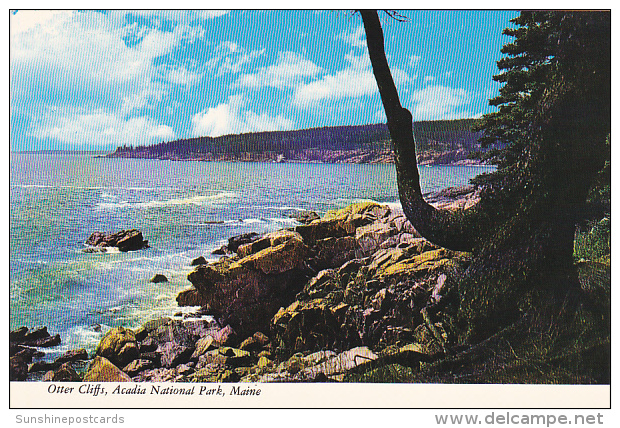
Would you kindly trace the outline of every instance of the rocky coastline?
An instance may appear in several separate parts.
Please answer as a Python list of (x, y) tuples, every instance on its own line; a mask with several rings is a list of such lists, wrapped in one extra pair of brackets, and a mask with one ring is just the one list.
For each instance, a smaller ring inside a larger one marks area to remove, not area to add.
[[(215, 251), (222, 256), (211, 263), (200, 257), (192, 263), (194, 270), (187, 276), (191, 285), (177, 295), (178, 306), (191, 306), (193, 310), (149, 321), (137, 329), (113, 328), (102, 338), (94, 354), (89, 357), (84, 349), (69, 351), (50, 363), (41, 362), (41, 346), (56, 346), (60, 341), (43, 329), (29, 331), (26, 327), (10, 332), (10, 380), (26, 380), (29, 373), (44, 373), (43, 380), (66, 381), (285, 382), (311, 382), (360, 381), (387, 364), (414, 372), (419, 366), (445, 356), (446, 333), (437, 312), (451, 275), (469, 262), (469, 254), (439, 248), (419, 236), (400, 210), (372, 202), (363, 202), (320, 216), (311, 212), (299, 217), (299, 226), (261, 235), (251, 234), (231, 237), (227, 245)], [(471, 185), (427, 195), (427, 199), (435, 205), (450, 209), (465, 209), (476, 203), (478, 197)], [(97, 235), (90, 244), (96, 246), (103, 239)], [(139, 235), (137, 247), (145, 243)]]
[[(137, 158), (179, 161), (228, 162), (268, 162), (283, 163), (287, 162), (310, 163), (343, 163), (366, 164), (394, 164), (394, 152), (390, 150), (326, 150), (312, 149), (290, 150), (285, 153), (272, 151), (261, 152), (217, 153), (208, 152), (204, 153), (158, 152), (145, 148), (128, 151), (117, 151), (104, 156), (111, 158)], [(482, 161), (468, 158), (468, 151), (462, 148), (448, 151), (427, 151), (418, 155), (418, 165), (442, 165), (469, 166), (486, 165)]]

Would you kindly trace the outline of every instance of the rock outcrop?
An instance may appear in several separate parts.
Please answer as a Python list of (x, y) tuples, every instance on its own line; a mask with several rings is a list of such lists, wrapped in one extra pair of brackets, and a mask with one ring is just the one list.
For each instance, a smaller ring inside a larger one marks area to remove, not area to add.
[[(392, 349), (400, 344), (415, 343), (430, 356), (443, 352), (444, 330), (442, 324), (433, 322), (427, 311), (442, 299), (448, 277), (452, 271), (468, 264), (468, 255), (439, 248), (419, 236), (400, 211), (372, 202), (364, 202), (335, 211), (294, 228), (258, 236), (240, 238), (244, 243), (236, 246), (235, 253), (210, 264), (199, 266), (188, 277), (194, 287), (181, 293), (177, 299), (180, 304), (199, 305), (233, 327), (243, 337), (251, 336), (258, 331), (269, 332), (269, 355), (255, 355), (256, 365), (261, 360), (261, 373), (277, 367), (275, 360), (286, 361), (299, 353), (318, 352), (328, 349), (341, 352), (365, 346), (370, 350)], [(208, 362), (222, 362), (213, 349)], [(460, 189), (457, 196), (467, 197), (467, 189)], [(244, 350), (252, 340), (238, 346)], [(454, 195), (436, 198), (441, 202)], [(315, 380), (314, 374), (303, 379)]]
[(141, 232), (136, 229), (131, 229), (129, 230), (123, 230), (113, 233), (95, 232), (86, 240), (86, 245), (90, 247), (85, 250), (88, 251), (91, 249), (103, 249), (107, 247), (116, 247), (120, 252), (136, 251), (144, 248), (148, 248), (148, 241), (144, 240)]
[(9, 332), (9, 379), (16, 381), (26, 380), (29, 372), (47, 370), (51, 367), (56, 367), (60, 365), (62, 361), (56, 364), (33, 360), (39, 360), (45, 356), (45, 353), (36, 348), (47, 348), (57, 346), (62, 342), (59, 334), (51, 335), (45, 326), (36, 328), (31, 330), (24, 326)]
[(282, 305), (291, 301), (309, 277), (305, 264), (308, 249), (298, 233), (287, 231), (264, 235), (261, 239), (255, 239), (240, 245), (235, 249), (240, 255), (225, 257), (211, 264), (198, 266), (188, 277), (194, 288), (180, 293), (177, 300), (180, 305), (195, 306), (204, 306), (209, 312), (218, 317), (222, 324), (231, 324), (239, 334), (249, 335), (259, 330), (268, 330), (271, 317)]

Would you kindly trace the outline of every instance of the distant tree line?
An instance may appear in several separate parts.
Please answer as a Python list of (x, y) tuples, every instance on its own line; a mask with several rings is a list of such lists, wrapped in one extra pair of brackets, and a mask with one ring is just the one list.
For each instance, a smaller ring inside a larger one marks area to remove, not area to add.
[[(369, 125), (326, 127), (287, 131), (277, 131), (235, 134), (216, 137), (200, 137), (164, 142), (153, 145), (143, 145), (135, 147), (124, 145), (117, 149), (116, 154), (147, 153), (155, 157), (172, 154), (187, 156), (209, 153), (220, 154), (274, 152), (286, 154), (290, 151), (308, 150), (333, 151), (357, 150), (376, 151), (391, 150), (391, 141), (387, 126), (383, 124), (370, 124)], [(483, 133), (471, 130), (476, 123), (475, 119), (424, 121), (412, 123), (418, 151), (443, 151), (461, 149), (469, 151), (477, 151), (481, 148), (478, 140)]]

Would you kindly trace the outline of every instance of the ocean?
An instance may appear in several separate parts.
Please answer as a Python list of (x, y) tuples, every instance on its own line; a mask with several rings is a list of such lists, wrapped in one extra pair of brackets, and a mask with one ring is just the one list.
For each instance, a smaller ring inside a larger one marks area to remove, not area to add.
[[(66, 350), (85, 347), (91, 352), (107, 329), (118, 326), (136, 327), (145, 321), (184, 310), (176, 305), (176, 293), (191, 285), (187, 279), (191, 261), (198, 256), (215, 259), (211, 252), (227, 242), (229, 237), (248, 232), (261, 233), (297, 225), (290, 216), (299, 211), (310, 210), (322, 213), (359, 201), (371, 200), (394, 205), (399, 205), (394, 165), (166, 161), (143, 159), (118, 159), (97, 157), (88, 153), (11, 153), (10, 159), (10, 329), (46, 325), (51, 334), (60, 333), (62, 344), (50, 351), (50, 358)], [(150, 248), (132, 252), (86, 253), (84, 243), (93, 231), (115, 231), (137, 227), (149, 242)], [(491, 171), (493, 167), (469, 166), (421, 166), (420, 171), (424, 193), (466, 183), (476, 175)], [(164, 274), (170, 282), (155, 284), (149, 281), (157, 273)]]

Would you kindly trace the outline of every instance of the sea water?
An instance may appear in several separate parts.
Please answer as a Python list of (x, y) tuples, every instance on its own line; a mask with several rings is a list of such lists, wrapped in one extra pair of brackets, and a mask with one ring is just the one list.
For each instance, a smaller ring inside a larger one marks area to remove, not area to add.
[[(187, 279), (192, 259), (201, 256), (215, 260), (211, 252), (227, 242), (228, 237), (249, 232), (261, 233), (297, 225), (291, 215), (308, 209), (320, 213), (359, 201), (369, 200), (399, 205), (394, 165), (167, 161), (144, 159), (120, 159), (97, 157), (88, 153), (12, 153), (10, 160), (10, 328), (45, 325), (52, 334), (60, 333), (63, 344), (53, 352), (83, 347), (92, 350), (106, 331), (115, 326), (136, 327), (148, 319), (180, 312), (175, 299), (178, 292), (191, 285)], [(84, 243), (93, 231), (115, 231), (137, 227), (149, 242), (150, 248), (132, 252), (86, 253)], [(457, 166), (421, 167), (422, 191), (428, 192), (466, 183), (476, 175), (491, 171), (491, 167)], [(164, 274), (170, 282), (156, 284), (149, 281), (157, 273)]]

